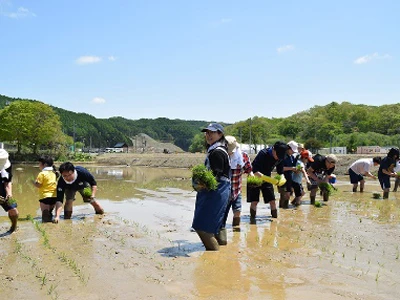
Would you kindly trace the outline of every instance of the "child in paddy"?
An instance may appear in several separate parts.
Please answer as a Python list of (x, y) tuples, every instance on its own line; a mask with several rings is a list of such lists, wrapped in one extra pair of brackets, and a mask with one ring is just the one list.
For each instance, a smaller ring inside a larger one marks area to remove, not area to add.
[(308, 185), (312, 184), (311, 183), (308, 177), (307, 173), (305, 169), (308, 162), (314, 162), (314, 161), (308, 150), (303, 150), (300, 154), (300, 156), (296, 164), (296, 171), (292, 173), (292, 178), (293, 182), (292, 185), (295, 193), (295, 197), (293, 201), (291, 203), (296, 206), (302, 205), (301, 204), (301, 200), (305, 193), (302, 185), (302, 181), (303, 177), (305, 178)]
[[(58, 223), (62, 207), (62, 202), (57, 201), (57, 184), (58, 176), (51, 157), (46, 156), (39, 158), (39, 169), (41, 170), (33, 184), (38, 188), (39, 192), (39, 198), (40, 206), (42, 213), (42, 222), (51, 222)], [(55, 206), (55, 217), (53, 222), (52, 218), (52, 212)]]

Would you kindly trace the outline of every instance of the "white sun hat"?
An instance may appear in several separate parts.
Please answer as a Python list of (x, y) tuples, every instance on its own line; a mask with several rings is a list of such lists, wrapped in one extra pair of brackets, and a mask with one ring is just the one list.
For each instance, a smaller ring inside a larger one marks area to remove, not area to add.
[(296, 142), (292, 140), (293, 141), (288, 142), (287, 144), (291, 149), (292, 151), (296, 153), (297, 151), (298, 153), (298, 143), (296, 143)]
[(6, 169), (10, 167), (11, 165), (11, 164), (8, 158), (9, 158), (9, 156), (8, 152), (4, 149), (0, 149), (0, 169)]

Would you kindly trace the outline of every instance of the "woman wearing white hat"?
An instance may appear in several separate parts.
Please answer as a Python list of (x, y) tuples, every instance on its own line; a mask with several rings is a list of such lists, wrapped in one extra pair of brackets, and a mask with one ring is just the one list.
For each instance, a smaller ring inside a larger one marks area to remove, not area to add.
[(7, 213), (11, 221), (11, 226), (7, 233), (11, 234), (17, 230), (18, 212), (17, 208), (17, 204), (15, 201), (11, 201), (12, 197), (12, 168), (11, 164), (9, 160), (9, 155), (7, 151), (3, 149), (0, 149), (0, 193), (0, 204)]

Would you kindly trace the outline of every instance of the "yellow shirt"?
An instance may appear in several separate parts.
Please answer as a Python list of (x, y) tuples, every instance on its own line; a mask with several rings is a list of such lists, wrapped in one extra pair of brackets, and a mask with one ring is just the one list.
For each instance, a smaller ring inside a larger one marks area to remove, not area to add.
[(56, 186), (57, 188), (57, 182), (56, 175), (53, 171), (47, 170), (42, 170), (38, 175), (36, 181), (37, 182), (42, 185), (39, 188), (39, 199), (42, 199), (51, 197), (55, 197), (57, 196), (57, 192)]

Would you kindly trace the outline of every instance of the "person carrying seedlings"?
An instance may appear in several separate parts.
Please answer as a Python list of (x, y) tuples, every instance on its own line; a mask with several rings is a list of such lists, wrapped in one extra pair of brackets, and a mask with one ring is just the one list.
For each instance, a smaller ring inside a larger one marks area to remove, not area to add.
[(329, 184), (329, 176), (333, 173), (336, 164), (338, 160), (334, 154), (330, 154), (326, 156), (317, 154), (313, 157), (314, 162), (312, 162), (307, 170), (307, 171), (311, 184), (307, 186), (310, 193), (310, 204), (313, 205), (315, 204), (316, 196), (319, 186), (322, 192), (323, 200), (328, 202), (330, 193), (327, 188), (322, 188), (322, 186)]
[(294, 199), (291, 203), (296, 206), (300, 206), (302, 198), (305, 194), (305, 192), (302, 185), (302, 182), (303, 176), (309, 186), (311, 183), (309, 179), (308, 175), (306, 171), (306, 165), (309, 163), (315, 162), (314, 161), (308, 150), (302, 150), (304, 151), (300, 152), (300, 156), (296, 163), (296, 169), (293, 173), (292, 175), (292, 179), (293, 183), (292, 183), (295, 195)]
[(383, 191), (383, 198), (386, 199), (389, 197), (390, 186), (390, 178), (393, 177), (397, 178), (398, 177), (397, 173), (394, 172), (394, 170), (397, 160), (399, 160), (400, 153), (398, 148), (391, 148), (388, 153), (387, 156), (382, 159), (379, 168), (378, 173), (378, 177), (381, 187)]
[[(62, 201), (57, 201), (57, 182), (59, 175), (53, 163), (53, 159), (48, 156), (43, 156), (38, 159), (40, 172), (37, 177), (35, 181), (33, 182), (34, 186), (38, 188), (39, 196), (40, 207), (42, 212), (42, 222), (50, 222), (59, 223), (60, 214), (62, 209)], [(55, 207), (55, 217), (52, 221), (52, 212)]]
[[(283, 161), (285, 158), (290, 147), (285, 142), (278, 141), (271, 147), (262, 149), (258, 152), (252, 164), (252, 169), (255, 176), (260, 177), (264, 175), (270, 176), (275, 166), (278, 174), (283, 174)], [(253, 187), (247, 186), (247, 202), (250, 203), (250, 216), (253, 221), (255, 219), (261, 191), (265, 204), (269, 203), (271, 212), (272, 218), (277, 218), (278, 216), (275, 199), (274, 186), (268, 182), (263, 182), (262, 186), (255, 186)]]
[(381, 157), (377, 156), (378, 157), (370, 158), (365, 158), (359, 159), (352, 163), (348, 169), (350, 181), (353, 186), (352, 192), (357, 192), (358, 185), (360, 182), (360, 190), (361, 194), (364, 191), (365, 181), (364, 177), (366, 176), (371, 178), (373, 179), (377, 179), (377, 177), (372, 174), (370, 170), (372, 166), (379, 166), (381, 162)]
[(10, 234), (17, 230), (17, 225), (19, 213), (17, 209), (17, 205), (16, 201), (12, 197), (12, 176), (13, 178), (12, 170), (12, 166), (9, 160), (9, 156), (8, 152), (4, 149), (0, 149), (0, 204), (4, 210), (8, 213), (8, 216), (11, 222), (11, 226), (7, 233)]
[(284, 174), (286, 181), (285, 185), (278, 188), (280, 193), (279, 208), (289, 208), (289, 199), (293, 192), (292, 177), (293, 171), (297, 170), (296, 169), (296, 163), (298, 159), (297, 157), (298, 151), (298, 145), (295, 141), (291, 141), (286, 144), (289, 146), (287, 151), (287, 155), (283, 163), (283, 168)]
[(230, 177), (230, 170), (229, 157), (227, 151), (227, 142), (224, 135), (224, 128), (218, 123), (211, 123), (201, 131), (205, 133), (205, 138), (207, 145), (207, 153), (204, 165), (211, 170), (218, 183), (216, 190), (208, 189), (200, 189), (197, 191), (194, 215), (192, 226), (200, 238), (206, 249), (214, 251), (219, 250), (219, 245), (227, 245), (227, 235), (226, 230), (223, 226), (224, 218), (230, 195), (231, 188)]
[(63, 202), (64, 196), (65, 194), (66, 201), (64, 208), (64, 219), (70, 219), (72, 215), (73, 209), (73, 202), (75, 199), (76, 192), (79, 192), (82, 196), (84, 202), (88, 202), (92, 205), (94, 209), (96, 214), (104, 214), (104, 211), (100, 204), (95, 199), (97, 188), (97, 184), (95, 179), (93, 175), (85, 168), (81, 166), (75, 166), (70, 162), (65, 162), (59, 167), (59, 171), (62, 177), (58, 180), (57, 189), (57, 201)]
[(240, 226), (240, 219), (242, 204), (242, 176), (244, 173), (250, 176), (254, 176), (252, 169), (250, 158), (246, 152), (242, 152), (234, 136), (225, 136), (228, 143), (228, 151), (231, 169), (231, 189), (230, 200), (227, 207), (225, 214), (224, 223), (225, 224), (229, 214), (231, 207), (233, 212), (233, 217), (232, 226)]

